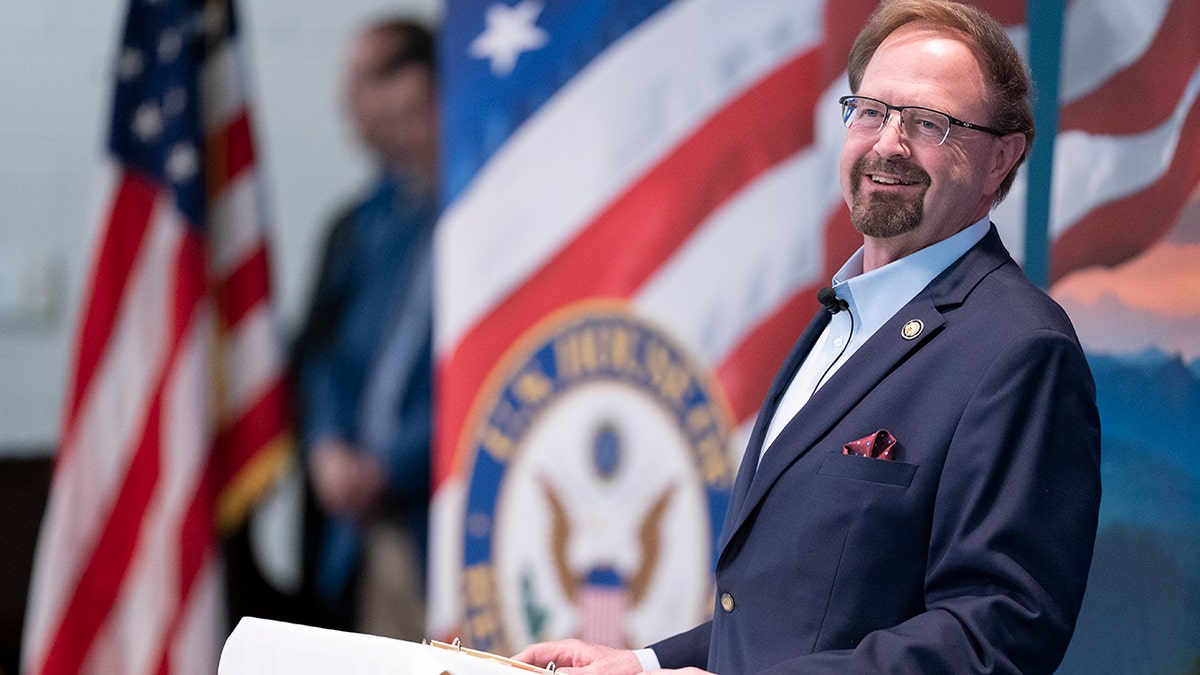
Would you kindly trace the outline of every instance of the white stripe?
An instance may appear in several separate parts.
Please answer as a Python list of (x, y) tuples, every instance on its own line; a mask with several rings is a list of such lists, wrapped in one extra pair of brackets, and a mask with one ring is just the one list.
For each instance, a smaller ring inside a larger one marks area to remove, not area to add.
[(836, 168), (845, 131), (836, 114), (836, 97), (842, 89), (840, 81), (817, 100), (815, 144), (755, 180), (714, 213), (639, 292), (634, 301), (642, 313), (669, 328), (708, 367), (721, 363), (743, 338), (801, 288), (819, 280), (825, 253), (824, 226), (833, 213), (844, 205)]
[[(282, 350), (283, 338), (271, 305), (264, 297), (237, 326), (233, 326), (226, 347), (225, 375), (230, 396), (222, 414), (224, 419), (229, 419), (229, 414), (242, 412), (277, 381), (285, 366)], [(255, 171), (246, 171), (212, 202), (209, 237), (210, 257), (217, 277), (226, 278), (233, 273), (264, 245), (264, 230)]]
[(113, 612), (119, 643), (124, 649), (128, 672), (152, 674), (157, 667), (164, 640), (180, 604), (180, 528), (205, 469), (211, 445), (211, 417), (209, 386), (211, 340), (214, 320), (207, 302), (197, 310), (192, 326), (164, 384), (160, 474), (155, 492), (148, 505), (131, 564)]
[(57, 468), (50, 493), (34, 569), (24, 652), (25, 663), (41, 661), (49, 647), (49, 632), (57, 626), (86, 563), (85, 554), (92, 549), (121, 486), (129, 460), (142, 431), (151, 391), (164, 364), (166, 346), (162, 329), (170, 302), (166, 280), (172, 277), (183, 230), (160, 199), (154, 211), (146, 245), (135, 264), (113, 333), (95, 373), (91, 390), (82, 399), (75, 433), (63, 440), (65, 460)]
[(243, 73), (240, 67), (241, 54), (237, 43), (227, 40), (204, 62), (200, 75), (201, 101), (204, 130), (210, 131), (222, 129), (235, 116), (241, 113), (245, 104), (243, 84)]
[(277, 383), (284, 369), (284, 359), (279, 346), (281, 342), (279, 331), (268, 302), (259, 302), (255, 307), (228, 336), (228, 342), (225, 346), (225, 361), (223, 371), (227, 396), (221, 418), (227, 421), (243, 413)]
[(206, 237), (214, 270), (218, 277), (226, 277), (243, 264), (247, 257), (264, 244), (264, 229), (260, 209), (256, 172), (250, 170), (243, 172), (225, 189), (220, 192), (210, 203), (208, 230)]
[(993, 209), (991, 217), (1005, 245), (1016, 262), (1021, 263), (1025, 252), (1028, 183), (1027, 163), (1018, 173), (1009, 192), (1004, 201)]
[(87, 654), (81, 665), (79, 675), (105, 675), (113, 673), (131, 673), (130, 667), (125, 659), (125, 654), (115, 633), (114, 623), (106, 622), (102, 626), (95, 639), (91, 649)]
[(224, 580), (221, 557), (211, 554), (201, 570), (191, 597), (186, 606), (182, 622), (175, 640), (171, 646), (170, 674), (175, 675), (210, 675), (218, 671), (219, 649), (228, 633), (224, 599)]
[(1170, 7), (1172, 0), (1141, 0), (1135, 3), (1128, 0), (1075, 0), (1068, 4), (1063, 28), (1065, 43), (1062, 61), (1062, 82), (1059, 95), (1060, 105), (1066, 105), (1098, 89), (1110, 78), (1141, 57), (1153, 41)]
[(1171, 115), (1162, 125), (1145, 133), (1122, 136), (1097, 135), (1076, 131), (1059, 133), (1055, 145), (1055, 162), (1052, 185), (1051, 232), (1055, 237), (1068, 229), (1091, 211), (1102, 205), (1140, 191), (1158, 181), (1168, 169), (1178, 146), (1183, 125), (1200, 92), (1200, 65), (1193, 73), (1181, 98)]
[(427, 624), (429, 637), (440, 640), (453, 639), (452, 633), (461, 619), (462, 591), (460, 584), (462, 577), (462, 526), (465, 515), (465, 492), (464, 477), (461, 471), (456, 471), (447, 477), (432, 495), (430, 507), (428, 568), (430, 572), (428, 584)]
[(822, 2), (783, 0), (756, 3), (753, 12), (730, 0), (695, 0), (673, 4), (624, 37), (580, 73), (506, 142), (446, 213), (438, 229), (440, 255), (454, 259), (455, 265), (439, 265), (437, 341), (439, 353), (450, 347), (497, 302), (541, 266), (604, 207), (731, 98), (789, 58), (820, 40)]

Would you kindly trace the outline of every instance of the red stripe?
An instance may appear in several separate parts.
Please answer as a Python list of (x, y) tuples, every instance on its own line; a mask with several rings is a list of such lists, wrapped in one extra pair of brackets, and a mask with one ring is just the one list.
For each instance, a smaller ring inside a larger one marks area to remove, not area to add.
[(185, 619), (188, 608), (196, 601), (192, 596), (196, 591), (196, 582), (202, 569), (216, 549), (217, 539), (212, 519), (216, 490), (214, 486), (214, 465), (211, 460), (197, 484), (196, 489), (181, 522), (177, 547), (180, 553), (179, 585), (178, 592), (179, 604), (175, 607), (159, 646), (160, 652), (158, 674), (165, 675), (170, 672), (172, 648)]
[(1181, 100), (1188, 82), (1200, 64), (1200, 42), (1195, 33), (1200, 24), (1200, 3), (1193, 0), (1176, 0), (1168, 11), (1155, 39), (1137, 61), (1127, 67), (1089, 94), (1074, 101), (1062, 109), (1060, 127), (1065, 130), (1081, 130), (1089, 133), (1119, 135), (1141, 133), (1155, 128), (1165, 123)]
[(72, 435), (83, 398), (89, 389), (118, 318), (118, 311), (133, 269), (146, 237), (157, 197), (157, 187), (139, 174), (122, 171), (93, 270), (89, 296), (84, 302), (85, 310), (80, 322), (75, 373), (64, 426), (64, 439)]
[(284, 379), (280, 378), (256, 401), (239, 416), (230, 426), (219, 433), (214, 442), (214, 488), (218, 493), (231, 483), (234, 477), (264, 448), (268, 446), (286, 432), (288, 427), (287, 406), (287, 389)]
[(1051, 278), (1056, 280), (1075, 270), (1097, 265), (1112, 266), (1131, 259), (1157, 241), (1175, 225), (1191, 193), (1200, 181), (1200, 105), (1194, 104), (1182, 128), (1178, 146), (1168, 169), (1160, 179), (1145, 189), (1124, 198), (1107, 203), (1093, 210), (1054, 241), (1051, 251)]
[(162, 406), (165, 384), (173, 371), (186, 330), (204, 294), (203, 245), (190, 228), (184, 228), (185, 232), (175, 265), (173, 305), (169, 310), (171, 317), (167, 365), (160, 375), (148, 408), (143, 434), (130, 460), (129, 467), (100, 536), (51, 640), (45, 663), (40, 672), (46, 675), (78, 672), (111, 611), (132, 559), (150, 499), (157, 486), (162, 452), (161, 441)]
[(248, 111), (243, 108), (229, 122), (226, 126), (208, 138), (209, 183), (210, 194), (216, 195), (234, 181), (240, 173), (254, 166), (254, 150)]
[(851, 225), (847, 208), (843, 205), (833, 213), (824, 226), (824, 257), (822, 274), (816, 281), (799, 289), (777, 308), (775, 312), (747, 333), (716, 368), (716, 374), (727, 394), (739, 425), (756, 414), (779, 366), (819, 306), (815, 298), (816, 291), (827, 284), (834, 274), (862, 243), (861, 237)]
[(439, 366), (439, 399), (438, 438), (449, 445), (435, 455), (435, 483), (448, 474), (468, 410), (485, 377), (503, 353), (523, 331), (545, 315), (571, 302), (590, 297), (626, 297), (638, 288), (710, 213), (754, 178), (812, 142), (812, 109), (817, 96), (817, 52), (809, 52), (786, 64), (728, 105), (643, 177), (541, 269), (475, 325)]
[(127, 473), (97, 544), (61, 618), (41, 668), (34, 671), (46, 675), (78, 673), (92, 645), (114, 604), (138, 541), (147, 506), (156, 487), (160, 469), (160, 431), (162, 399), (161, 384), (149, 409), (145, 430), (131, 459)]
[(1014, 26), (1026, 24), (1026, 2), (1022, 0), (973, 0), (970, 4), (987, 13), (999, 23), (1006, 26)]
[(267, 302), (270, 294), (269, 265), (265, 245), (260, 243), (250, 255), (220, 285), (216, 292), (217, 302), (223, 326), (236, 327), (252, 309)]

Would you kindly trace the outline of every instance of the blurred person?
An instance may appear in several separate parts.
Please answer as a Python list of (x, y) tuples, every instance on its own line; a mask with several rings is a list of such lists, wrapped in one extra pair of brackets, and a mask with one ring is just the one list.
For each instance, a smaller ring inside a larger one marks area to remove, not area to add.
[(386, 20), (367, 25), (354, 39), (346, 66), (345, 111), (359, 141), (379, 166), (377, 179), (367, 193), (336, 218), (329, 231), (311, 304), (293, 353), (293, 375), (300, 436), (315, 511), (305, 544), (306, 595), (312, 624), (415, 640), (423, 636), (432, 417), (432, 233), (436, 217), (437, 131), (436, 88), (433, 35), (422, 25), (406, 20)]
[(1028, 74), (1000, 24), (973, 7), (942, 0), (884, 0), (850, 49), (849, 94), (838, 101), (846, 132), (839, 165), (843, 195), (863, 244), (819, 294), (820, 309), (783, 364), (762, 406), (734, 486), (716, 556), (713, 620), (635, 652), (570, 640), (533, 645), (515, 658), (540, 665), (554, 661), (565, 675), (633, 673), (665, 667), (688, 673), (1053, 673), (1068, 647), (1084, 594), (1096, 532), (1100, 494), (1100, 432), (1093, 380), (1072, 326), (1060, 307), (1026, 278), (1001, 241), (988, 213), (1007, 193), (1034, 137)]

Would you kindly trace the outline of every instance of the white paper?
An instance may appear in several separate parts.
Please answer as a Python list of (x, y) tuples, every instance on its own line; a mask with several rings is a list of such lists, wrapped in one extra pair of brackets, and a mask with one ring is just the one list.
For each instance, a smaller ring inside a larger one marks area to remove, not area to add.
[(244, 617), (224, 644), (217, 675), (320, 675), (348, 673), (363, 675), (524, 675), (549, 672), (518, 664), (507, 663), (501, 658), (417, 643), (363, 634), (330, 630), (296, 624)]

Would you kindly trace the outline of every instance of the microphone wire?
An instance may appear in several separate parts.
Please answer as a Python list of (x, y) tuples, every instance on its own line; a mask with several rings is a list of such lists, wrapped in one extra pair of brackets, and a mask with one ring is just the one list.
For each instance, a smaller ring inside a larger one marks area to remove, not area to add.
[(825, 307), (832, 315), (836, 315), (840, 311), (846, 311), (850, 318), (850, 331), (841, 349), (836, 356), (827, 367), (823, 374), (819, 377), (809, 397), (811, 399), (819, 388), (834, 366), (846, 351), (853, 337), (855, 325), (853, 313), (849, 309), (848, 303), (844, 300), (838, 299), (836, 303), (831, 303), (827, 304), (824, 299), (819, 297)]

